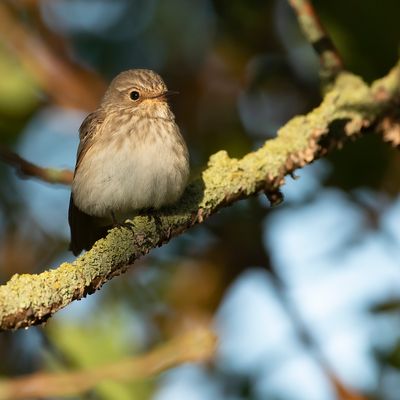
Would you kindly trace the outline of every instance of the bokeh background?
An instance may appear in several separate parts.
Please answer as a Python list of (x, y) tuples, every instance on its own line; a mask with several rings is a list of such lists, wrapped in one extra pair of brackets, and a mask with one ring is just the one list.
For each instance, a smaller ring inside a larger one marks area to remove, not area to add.
[[(183, 365), (144, 382), (104, 384), (76, 399), (232, 400), (245, 399), (316, 400), (353, 399), (400, 400), (400, 196), (400, 155), (372, 133), (298, 172), (299, 179), (286, 178), (284, 204), (271, 210), (263, 197), (242, 201), (140, 260), (129, 272), (108, 282), (100, 291), (62, 310), (44, 326), (0, 335), (0, 376), (4, 378), (45, 370), (60, 370), (104, 364), (143, 352), (198, 321), (213, 319), (220, 341), (215, 361), (206, 365)], [(231, 156), (242, 156), (276, 134), (277, 129), (295, 115), (309, 111), (321, 101), (317, 58), (300, 32), (294, 14), (285, 0), (3, 0), (0, 5), (0, 142), (40, 166), (74, 168), (78, 128), (86, 114), (95, 108), (108, 82), (120, 71), (130, 68), (153, 68), (164, 77), (169, 87), (181, 93), (171, 102), (178, 122), (189, 145), (194, 176), (200, 172), (213, 152), (225, 148)], [(46, 184), (34, 179), (21, 179), (10, 166), (0, 165), (0, 281), (5, 282), (15, 273), (36, 273), (74, 258), (67, 252), (69, 187)], [(314, 1), (314, 5), (342, 54), (346, 67), (369, 82), (385, 74), (397, 62), (399, 46), (399, 0)]]

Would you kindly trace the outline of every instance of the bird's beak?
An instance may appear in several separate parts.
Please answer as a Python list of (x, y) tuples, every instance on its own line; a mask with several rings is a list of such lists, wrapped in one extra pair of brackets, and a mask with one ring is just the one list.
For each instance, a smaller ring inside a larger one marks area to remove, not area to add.
[(168, 90), (162, 94), (167, 97), (170, 96), (179, 94), (179, 92), (177, 91), (171, 90)]
[(174, 95), (179, 94), (179, 92), (171, 90), (168, 90), (158, 95), (151, 97), (153, 99), (158, 99), (162, 101), (166, 101), (168, 97)]

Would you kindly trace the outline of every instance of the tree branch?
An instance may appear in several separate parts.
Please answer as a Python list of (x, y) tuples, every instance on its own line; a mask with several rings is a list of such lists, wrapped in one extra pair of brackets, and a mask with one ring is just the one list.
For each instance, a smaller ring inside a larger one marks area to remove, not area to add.
[(180, 364), (187, 362), (202, 362), (210, 360), (214, 356), (217, 340), (215, 334), (205, 327), (198, 327), (143, 355), (103, 366), (80, 371), (57, 373), (36, 373), (31, 375), (0, 381), (0, 400), (36, 398), (45, 398), (57, 396), (68, 396), (80, 394), (89, 390), (105, 380), (111, 380), (121, 382), (130, 382), (134, 380), (148, 378)]
[(69, 185), (72, 183), (73, 175), (73, 171), (65, 169), (64, 170), (53, 168), (46, 168), (38, 166), (24, 159), (4, 146), (0, 144), (0, 158), (6, 163), (12, 166), (16, 169), (18, 173), (24, 177), (34, 177), (46, 182), (54, 184), (62, 184)]
[(320, 58), (321, 70), (321, 78), (325, 81), (330, 82), (335, 79), (338, 74), (343, 71), (344, 67), (339, 53), (333, 42), (321, 23), (319, 18), (310, 0), (289, 0), (289, 2), (296, 14), (301, 28), (306, 38), (310, 43)]
[(378, 123), (389, 112), (394, 101), (399, 96), (400, 78), (400, 66), (396, 65), (388, 75), (369, 86), (358, 77), (349, 73), (340, 74), (320, 105), (307, 115), (295, 117), (279, 130), (276, 138), (268, 141), (258, 150), (248, 154), (240, 159), (230, 158), (224, 150), (211, 156), (207, 168), (199, 179), (190, 184), (179, 203), (157, 213), (158, 219), (148, 216), (136, 216), (128, 226), (112, 229), (106, 238), (99, 240), (92, 249), (71, 263), (63, 263), (57, 268), (35, 275), (14, 275), (8, 283), (0, 287), (0, 329), (16, 329), (44, 322), (57, 311), (71, 302), (95, 291), (111, 278), (127, 270), (135, 260), (196, 224), (202, 222), (223, 207), (227, 207), (240, 200), (261, 192), (272, 194), (284, 183), (284, 176), (312, 162), (332, 149), (341, 146), (348, 138), (360, 135), (363, 129)]

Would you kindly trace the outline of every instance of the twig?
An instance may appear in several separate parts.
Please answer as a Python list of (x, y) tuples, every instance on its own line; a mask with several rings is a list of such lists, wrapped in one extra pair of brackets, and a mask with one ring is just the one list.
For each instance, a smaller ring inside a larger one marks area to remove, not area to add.
[(217, 341), (215, 334), (207, 328), (199, 327), (176, 338), (147, 354), (115, 363), (90, 369), (75, 372), (55, 373), (38, 373), (13, 379), (0, 381), (0, 400), (8, 400), (34, 398), (46, 398), (56, 396), (68, 396), (80, 394), (94, 387), (105, 380), (110, 380), (122, 382), (128, 382), (153, 376), (173, 367), (188, 362), (203, 362), (211, 360), (215, 352)]
[(17, 154), (11, 151), (4, 146), (0, 145), (0, 158), (6, 163), (14, 167), (21, 176), (34, 177), (49, 183), (56, 184), (61, 184), (70, 185), (72, 181), (73, 175), (73, 171), (65, 169), (64, 170), (52, 168), (44, 168), (27, 161), (21, 157)]
[[(398, 76), (400, 66), (396, 66), (392, 72), (369, 87), (358, 77), (348, 73), (340, 74), (320, 106), (306, 115), (295, 117), (279, 130), (276, 138), (268, 141), (259, 149), (239, 159), (230, 158), (224, 150), (211, 156), (207, 169), (202, 173), (202, 177), (191, 184), (178, 204), (157, 213), (157, 224), (154, 217), (138, 216), (123, 227), (112, 229), (105, 239), (99, 240), (92, 249), (71, 263), (64, 263), (57, 268), (35, 275), (14, 275), (8, 283), (0, 287), (0, 329), (16, 329), (44, 322), (53, 314), (73, 301), (95, 291), (111, 278), (127, 270), (138, 258), (183, 232), (192, 226), (208, 218), (222, 208), (231, 205), (239, 200), (264, 192), (271, 193), (283, 184), (285, 175), (312, 162), (329, 151), (341, 145), (350, 137), (360, 136), (364, 128), (378, 123), (389, 110), (393, 96), (398, 94), (400, 82), (393, 76)], [(335, 135), (328, 135), (331, 124), (335, 125)], [(377, 91), (387, 95), (377, 97)]]
[(321, 70), (321, 76), (323, 80), (332, 81), (344, 68), (341, 58), (338, 51), (330, 37), (323, 27), (317, 14), (310, 0), (289, 0), (290, 4), (296, 13), (300, 25), (306, 38), (310, 43), (320, 58)]
[(287, 288), (274, 265), (270, 265), (269, 268), (271, 281), (275, 289), (275, 293), (283, 306), (293, 325), (297, 334), (299, 340), (310, 353), (314, 360), (318, 365), (329, 381), (336, 393), (336, 398), (339, 400), (367, 400), (365, 397), (346, 387), (336, 375), (332, 369), (328, 361), (321, 350), (311, 331), (301, 316), (296, 305), (287, 293)]

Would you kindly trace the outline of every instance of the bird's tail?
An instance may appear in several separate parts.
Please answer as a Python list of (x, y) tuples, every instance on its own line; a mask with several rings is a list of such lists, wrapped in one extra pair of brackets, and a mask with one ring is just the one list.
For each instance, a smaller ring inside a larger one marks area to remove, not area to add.
[(69, 248), (76, 256), (83, 250), (89, 250), (95, 242), (106, 235), (109, 227), (105, 226), (99, 226), (99, 225), (95, 218), (81, 211), (74, 203), (72, 193), (70, 199), (68, 218), (71, 234), (71, 240)]

